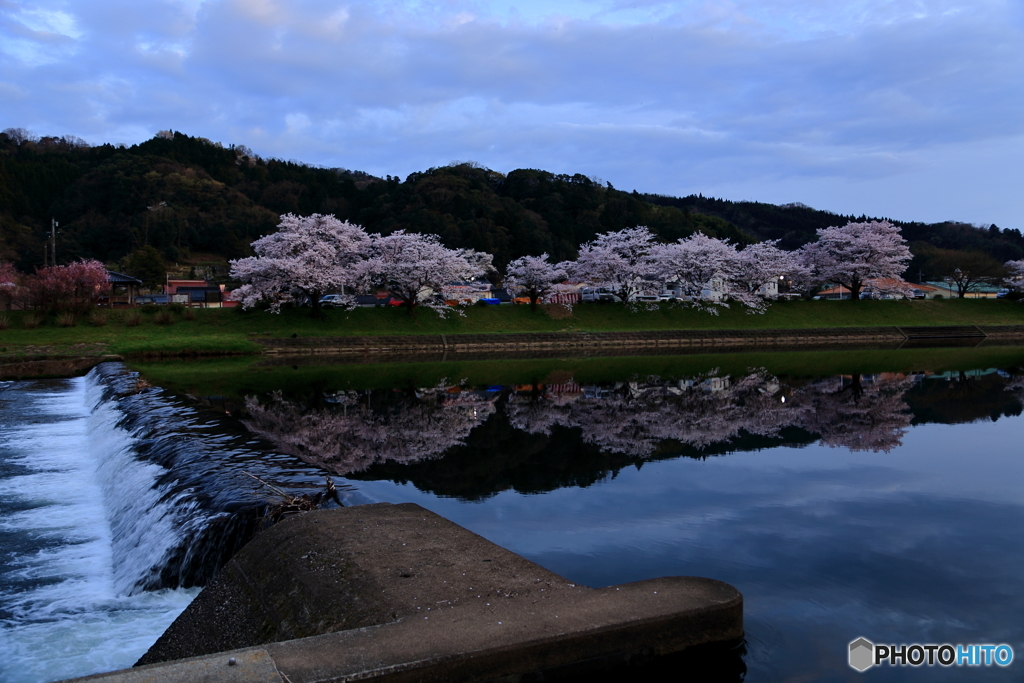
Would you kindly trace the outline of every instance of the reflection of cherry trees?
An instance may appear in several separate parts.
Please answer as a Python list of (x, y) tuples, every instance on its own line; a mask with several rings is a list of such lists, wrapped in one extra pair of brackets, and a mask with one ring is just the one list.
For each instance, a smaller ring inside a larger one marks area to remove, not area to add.
[[(560, 384), (518, 386), (505, 391), (474, 391), (456, 387), (372, 393), (342, 392), (320, 397), (313, 407), (273, 394), (263, 399), (247, 398), (248, 429), (273, 441), (280, 450), (338, 473), (354, 473), (383, 462), (411, 463), (441, 456), (452, 447), (466, 444), (471, 431), (495, 414), (500, 397), (507, 397), (503, 412), (511, 427), (530, 434), (551, 435), (555, 428), (578, 429), (583, 441), (604, 451), (643, 459), (682, 446), (703, 450), (721, 446), (746, 436), (780, 438), (786, 428), (796, 428), (819, 437), (821, 444), (858, 451), (889, 451), (898, 446), (913, 417), (905, 394), (924, 377), (895, 374), (839, 376), (787, 383), (761, 370), (738, 377), (709, 375), (670, 381), (657, 379), (602, 385), (578, 385), (570, 380)], [(1020, 380), (1006, 388), (1024, 394)]]
[(911, 423), (912, 415), (903, 395), (916, 381), (911, 376), (882, 374), (867, 378), (857, 375), (819, 380), (805, 389), (804, 396), (813, 407), (806, 422), (800, 426), (821, 436), (822, 443), (835, 447), (844, 447), (854, 451), (889, 451), (900, 444), (903, 435)]
[(572, 395), (550, 390), (542, 395), (521, 393), (512, 397), (507, 408), (512, 425), (531, 433), (549, 433), (554, 426), (581, 428), (585, 442), (597, 445), (604, 450), (644, 457), (655, 452), (661, 442), (671, 440), (700, 448), (736, 437), (743, 431), (760, 435), (774, 434), (793, 419), (786, 414), (799, 411), (800, 407), (783, 402), (782, 388), (775, 379), (763, 373), (752, 373), (735, 381), (728, 377), (704, 377), (668, 383), (655, 381), (624, 383), (608, 388), (586, 387)]
[(494, 413), (495, 395), (460, 390), (456, 387), (451, 390), (436, 388), (403, 395), (400, 400), (388, 402), (382, 410), (354, 392), (341, 392), (332, 396), (332, 405), (325, 408), (310, 408), (284, 398), (278, 391), (262, 402), (255, 397), (247, 397), (246, 404), (249, 418), (243, 421), (249, 430), (270, 440), (279, 449), (311, 463), (341, 474), (360, 471), (377, 462), (394, 461), (407, 463), (440, 456), (451, 447), (462, 444), (470, 431)]
[(860, 450), (889, 450), (898, 444), (912, 417), (902, 396), (915, 380), (902, 376), (877, 376), (863, 382), (860, 377), (823, 379), (800, 388), (784, 387), (776, 378), (760, 371), (738, 378), (709, 376), (674, 382), (623, 383), (611, 388), (585, 387), (572, 391), (550, 388), (546, 391), (517, 392), (509, 401), (507, 411), (512, 425), (527, 432), (549, 434), (554, 426), (581, 429), (584, 441), (599, 446), (602, 450), (643, 457), (654, 454), (663, 441), (673, 441), (700, 449), (734, 439), (744, 433), (759, 436), (777, 436), (784, 427), (797, 427), (820, 435), (824, 444)]

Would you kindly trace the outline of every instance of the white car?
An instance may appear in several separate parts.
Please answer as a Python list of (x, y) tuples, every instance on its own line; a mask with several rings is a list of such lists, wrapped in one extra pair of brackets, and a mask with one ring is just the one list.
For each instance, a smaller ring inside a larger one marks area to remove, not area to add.
[(322, 296), (319, 300), (320, 307), (336, 307), (341, 306), (342, 295), (336, 294), (330, 294)]

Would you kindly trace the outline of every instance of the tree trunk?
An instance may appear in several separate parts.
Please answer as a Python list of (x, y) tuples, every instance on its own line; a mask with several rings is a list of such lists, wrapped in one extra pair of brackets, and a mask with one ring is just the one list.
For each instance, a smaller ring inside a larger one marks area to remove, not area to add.
[(852, 281), (849, 287), (851, 295), (851, 301), (859, 301), (862, 288), (863, 288), (863, 283), (860, 281)]

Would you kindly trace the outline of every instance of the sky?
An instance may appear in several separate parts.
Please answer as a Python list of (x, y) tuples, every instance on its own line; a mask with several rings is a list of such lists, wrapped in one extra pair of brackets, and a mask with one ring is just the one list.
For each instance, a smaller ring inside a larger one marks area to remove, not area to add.
[(38, 135), (75, 135), (93, 143), (139, 143), (168, 128), (226, 144), (246, 145), (261, 156), (397, 176), (467, 160), (503, 173), (523, 167), (591, 176), (620, 189), (680, 196), (691, 194), (782, 204), (796, 202), (840, 213), (932, 222), (950, 220), (1024, 230), (1024, 4), (1019, 0), (568, 0), (462, 0), (349, 2), (321, 0), (0, 0), (0, 128), (22, 127)]

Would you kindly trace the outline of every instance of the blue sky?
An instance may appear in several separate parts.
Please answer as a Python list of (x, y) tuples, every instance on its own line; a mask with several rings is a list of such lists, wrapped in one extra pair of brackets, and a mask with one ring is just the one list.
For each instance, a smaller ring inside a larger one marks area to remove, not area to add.
[(526, 167), (596, 176), (620, 189), (805, 204), (834, 211), (922, 221), (956, 220), (1024, 229), (1024, 4), (1017, 0), (717, 0), (647, 0), (344, 2), (337, 0), (0, 0), (0, 127), (24, 127), (37, 134), (74, 134), (92, 142), (137, 143), (165, 128), (250, 147), (259, 155), (400, 176), (456, 161), (471, 160), (501, 172)]

